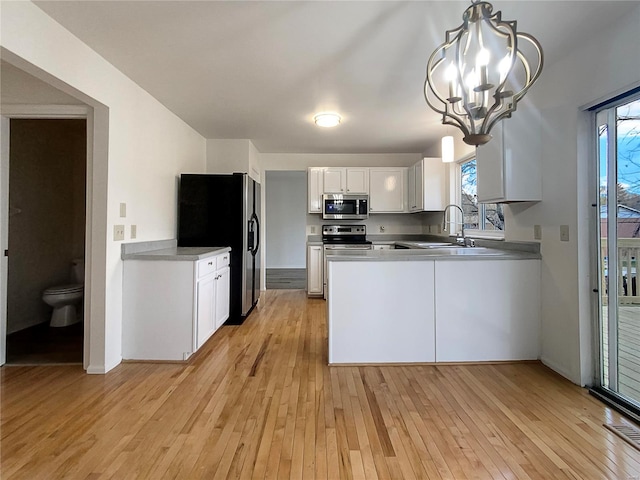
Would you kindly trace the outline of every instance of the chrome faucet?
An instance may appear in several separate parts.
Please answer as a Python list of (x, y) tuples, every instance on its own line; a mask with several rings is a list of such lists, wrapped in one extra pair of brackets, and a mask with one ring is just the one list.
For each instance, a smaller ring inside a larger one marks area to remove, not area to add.
[[(461, 233), (456, 235), (456, 242), (457, 244), (465, 246), (464, 220), (464, 214), (463, 209), (459, 206), (455, 204), (449, 204), (444, 208), (443, 219), (443, 230), (446, 230), (447, 223), (446, 220), (446, 216), (447, 212), (450, 207), (454, 207), (458, 209), (461, 213), (462, 220), (461, 229)], [(456, 223), (450, 220), (449, 224)]]

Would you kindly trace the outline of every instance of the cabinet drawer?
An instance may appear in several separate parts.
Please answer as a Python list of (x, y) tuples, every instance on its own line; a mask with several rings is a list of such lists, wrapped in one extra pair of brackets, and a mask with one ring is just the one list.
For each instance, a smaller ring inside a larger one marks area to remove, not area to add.
[(225, 267), (229, 265), (230, 263), (230, 252), (229, 252), (216, 256), (217, 262), (217, 269), (220, 269)]
[(198, 271), (197, 275), (199, 279), (200, 278), (214, 272), (217, 268), (216, 263), (216, 257), (209, 257), (198, 262)]

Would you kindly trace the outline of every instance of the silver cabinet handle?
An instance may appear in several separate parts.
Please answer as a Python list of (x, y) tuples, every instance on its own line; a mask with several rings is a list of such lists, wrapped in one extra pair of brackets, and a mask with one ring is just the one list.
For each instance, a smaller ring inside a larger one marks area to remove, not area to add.
[(213, 263), (214, 262), (208, 262), (208, 264), (210, 267)]

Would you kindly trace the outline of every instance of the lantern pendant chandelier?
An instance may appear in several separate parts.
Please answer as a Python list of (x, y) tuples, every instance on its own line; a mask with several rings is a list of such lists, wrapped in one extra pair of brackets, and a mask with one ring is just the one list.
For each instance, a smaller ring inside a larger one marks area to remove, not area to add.
[(487, 143), (491, 138), (490, 131), (501, 119), (510, 117), (518, 102), (540, 75), (543, 64), (543, 54), (541, 46), (532, 35), (516, 31), (516, 21), (502, 21), (500, 10), (493, 15), (493, 6), (488, 2), (474, 0), (463, 14), (463, 24), (455, 29), (446, 31), (446, 41), (437, 48), (429, 58), (424, 91), (427, 104), (434, 110), (442, 115), (442, 123), (456, 126), (462, 130), (465, 143), (476, 146)]

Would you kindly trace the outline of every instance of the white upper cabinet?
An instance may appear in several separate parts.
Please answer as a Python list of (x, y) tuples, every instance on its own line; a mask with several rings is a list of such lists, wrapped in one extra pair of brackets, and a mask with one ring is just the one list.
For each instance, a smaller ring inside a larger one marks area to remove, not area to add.
[(369, 167), (354, 168), (328, 167), (312, 167), (308, 169), (308, 213), (322, 213), (322, 194), (369, 194)]
[(345, 194), (347, 186), (347, 168), (334, 168), (332, 167), (324, 169), (324, 193), (329, 194)]
[(324, 168), (319, 167), (308, 168), (308, 213), (322, 213), (322, 195), (324, 191)]
[(477, 147), (476, 151), (477, 169), (477, 187), (478, 201), (482, 203), (494, 203), (528, 201), (538, 201), (542, 200), (541, 175), (541, 124), (539, 113), (533, 108), (519, 106), (511, 118), (505, 119), (498, 123), (491, 131), (493, 137), (487, 144)]
[(373, 167), (369, 169), (369, 207), (370, 213), (400, 213), (407, 212), (407, 199), (408, 167)]
[(445, 203), (445, 167), (440, 158), (424, 158), (408, 169), (408, 208), (410, 212), (433, 211), (438, 211), (443, 210)]
[(329, 167), (327, 168), (322, 168), (323, 174), (323, 192), (326, 194), (365, 194), (369, 192), (369, 168), (365, 167), (361, 168), (353, 168)]
[(346, 194), (369, 194), (369, 168), (346, 168), (346, 187), (347, 185)]

